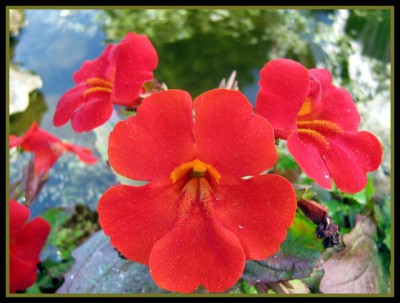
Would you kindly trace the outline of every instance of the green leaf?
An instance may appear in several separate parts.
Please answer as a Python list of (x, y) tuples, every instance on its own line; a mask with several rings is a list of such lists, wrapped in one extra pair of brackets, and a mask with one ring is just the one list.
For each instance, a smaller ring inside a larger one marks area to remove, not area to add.
[(246, 280), (242, 279), (241, 282), (240, 289), (242, 293), (251, 294), (257, 294), (258, 292), (256, 288), (248, 283)]
[(360, 216), (354, 229), (343, 237), (345, 248), (339, 252), (333, 253), (329, 259), (323, 263), (324, 275), (320, 284), (320, 290), (324, 293), (385, 293), (389, 292), (388, 285), (389, 280), (383, 265), (383, 259), (378, 252), (376, 226), (371, 218)]
[(62, 283), (64, 273), (68, 271), (74, 262), (73, 258), (69, 258), (69, 259), (59, 262), (49, 259), (47, 259), (40, 264), (40, 272), (37, 279), (37, 284), (40, 289), (47, 293), (50, 292), (54, 293), (61, 285)]
[(365, 191), (365, 197), (367, 202), (370, 201), (370, 200), (375, 192), (373, 176), (372, 174), (368, 174), (368, 181), (364, 191)]
[(385, 228), (385, 236), (383, 242), (390, 251), (391, 249), (391, 231), (388, 227), (386, 230)]
[(41, 215), (41, 217), (47, 221), (50, 225), (51, 227), (51, 231), (47, 241), (49, 243), (55, 243), (56, 240), (61, 229), (63, 224), (71, 217), (71, 215), (67, 210), (59, 208), (50, 208)]
[(46, 247), (49, 254), (53, 254), (52, 258), (63, 260), (70, 259), (72, 250), (86, 237), (95, 231), (99, 229), (98, 222), (97, 212), (93, 212), (85, 205), (77, 204), (74, 209), (50, 209), (43, 214), (43, 217), (51, 224), (51, 230)]
[(247, 261), (245, 269), (242, 278), (253, 284), (260, 282), (267, 283), (274, 283), (286, 280), (297, 279), (307, 277), (312, 273), (313, 269), (317, 267), (322, 256), (323, 248), (321, 239), (317, 238), (316, 233), (316, 225), (307, 219), (301, 211), (297, 211), (295, 218), (287, 233), (287, 238), (282, 244), (280, 250), (274, 255), (263, 261)]
[(364, 189), (357, 193), (353, 194), (349, 194), (341, 192), (336, 186), (334, 192), (339, 195), (342, 199), (346, 198), (357, 202), (358, 203), (362, 205), (366, 205), (369, 201), (374, 193), (373, 179), (372, 175), (368, 175), (368, 181)]
[(391, 200), (389, 195), (386, 199), (381, 202), (376, 202), (374, 205), (374, 218), (376, 222), (378, 227), (383, 234), (383, 243), (390, 251), (391, 247), (391, 223), (390, 225), (391, 219)]
[(62, 275), (71, 267), (74, 262), (72, 258), (68, 259), (63, 262), (57, 262), (53, 260), (50, 259), (46, 259), (46, 260), (42, 262), (42, 265), (51, 277), (57, 277)]
[(102, 231), (98, 231), (79, 247), (73, 251), (73, 255), (75, 262), (70, 271), (65, 274), (65, 283), (58, 289), (57, 293), (61, 294), (82, 293), (117, 293), (121, 294), (126, 293), (164, 293), (167, 292), (157, 287), (152, 280), (147, 266), (121, 258), (116, 250), (110, 245), (110, 240)]
[(42, 292), (41, 293), (40, 289), (36, 283), (34, 284), (30, 287), (25, 290), (25, 293), (30, 294), (41, 294)]
[(282, 152), (279, 152), (279, 156), (278, 160), (276, 164), (276, 168), (280, 170), (280, 171), (293, 170), (298, 168), (298, 165), (294, 159), (290, 154)]

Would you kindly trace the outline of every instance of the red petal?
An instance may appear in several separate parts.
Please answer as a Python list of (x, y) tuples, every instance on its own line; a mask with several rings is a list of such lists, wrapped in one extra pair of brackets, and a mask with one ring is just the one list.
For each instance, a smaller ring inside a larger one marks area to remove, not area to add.
[(296, 129), (297, 115), (302, 105), (308, 94), (310, 78), (308, 70), (299, 63), (288, 59), (277, 59), (269, 62), (264, 66), (260, 72), (261, 79), (259, 80), (260, 90), (256, 100), (256, 113), (268, 119), (274, 129), (279, 129), (283, 130), (292, 129)]
[(297, 205), (295, 192), (291, 184), (283, 177), (276, 175), (262, 175), (246, 180), (238, 180), (237, 183), (226, 185), (221, 185), (220, 199), (215, 205), (216, 217), (231, 231), (238, 237), (245, 252), (247, 259), (263, 260), (275, 253), (279, 250), (280, 245), (286, 237), (286, 230), (293, 221)]
[(64, 145), (70, 152), (74, 153), (78, 156), (80, 160), (88, 164), (96, 163), (97, 162), (97, 158), (95, 157), (90, 149), (82, 147), (72, 144), (64, 143)]
[(63, 95), (57, 104), (55, 113), (53, 117), (53, 124), (57, 127), (61, 126), (67, 123), (71, 118), (73, 114), (85, 101), (83, 95), (86, 88), (86, 84), (82, 84), (72, 88)]
[(24, 150), (34, 152), (44, 149), (51, 149), (51, 145), (61, 143), (61, 140), (44, 130), (38, 127), (37, 127), (28, 135), (24, 135), (25, 138), (21, 146)]
[(153, 79), (153, 71), (156, 67), (158, 62), (158, 57), (155, 49), (148, 38), (144, 35), (137, 35), (129, 32), (125, 37), (115, 48), (112, 53), (110, 58), (115, 66), (115, 80), (113, 90), (113, 95), (120, 99), (116, 104), (130, 106), (139, 95), (141, 89), (144, 83)]
[(181, 217), (179, 222), (162, 238), (156, 243), (151, 253), (149, 267), (154, 281), (161, 287), (168, 290), (184, 293), (189, 293), (194, 291), (199, 285), (203, 285), (209, 292), (221, 292), (234, 285), (240, 277), (243, 271), (245, 263), (245, 256), (243, 250), (239, 241), (235, 235), (220, 223), (207, 216), (201, 203), (194, 202), (187, 216)]
[(17, 146), (19, 146), (24, 143), (24, 141), (37, 131), (39, 127), (37, 123), (35, 122), (33, 122), (31, 126), (22, 137), (18, 137), (14, 135), (10, 135), (9, 140), (10, 148)]
[(158, 92), (143, 100), (142, 105), (138, 108), (136, 117), (131, 117), (124, 121), (119, 122), (110, 134), (109, 141), (109, 160), (112, 167), (120, 174), (131, 179), (142, 180), (151, 180), (158, 179), (163, 176), (169, 176), (175, 167), (183, 163), (190, 161), (194, 159), (194, 141), (192, 131), (193, 127), (192, 108), (192, 103), (190, 95), (186, 92), (178, 90), (166, 90), (168, 91)]
[(362, 190), (365, 186), (367, 182), (366, 172), (377, 170), (382, 160), (382, 146), (378, 139), (372, 134), (368, 132), (360, 132), (356, 133), (346, 133), (342, 136), (338, 137), (331, 141), (331, 147), (325, 155), (325, 160), (335, 183), (342, 192), (355, 193)]
[(34, 168), (37, 175), (39, 175), (47, 173), (57, 161), (61, 154), (57, 154), (50, 148), (44, 148), (35, 151), (34, 164)]
[(111, 117), (113, 109), (113, 105), (110, 99), (110, 93), (102, 93), (101, 96), (93, 97), (91, 98), (79, 108), (79, 110), (74, 113), (71, 120), (72, 127), (77, 133), (81, 133), (84, 131), (89, 131), (105, 123)]
[(80, 83), (84, 82), (88, 79), (93, 77), (100, 78), (111, 81), (113, 77), (114, 67), (110, 64), (109, 59), (109, 55), (111, 51), (115, 46), (113, 44), (109, 44), (105, 49), (101, 55), (97, 58), (93, 60), (88, 60), (84, 61), (84, 62), (79, 70), (73, 74), (73, 78), (76, 83)]
[(289, 151), (292, 155), (297, 163), (302, 169), (306, 174), (306, 175), (315, 180), (318, 185), (326, 189), (332, 189), (331, 176), (326, 164), (322, 158), (322, 152), (318, 146), (311, 143), (300, 140), (297, 133), (293, 133), (287, 140), (287, 147)]
[(358, 129), (360, 121), (360, 116), (358, 112), (354, 102), (351, 96), (345, 89), (335, 87), (332, 84), (325, 94), (321, 101), (321, 106), (319, 115), (314, 119), (327, 120), (333, 122), (337, 124), (345, 131), (356, 132)]
[(273, 130), (270, 124), (266, 120), (259, 116), (254, 114), (251, 104), (243, 94), (237, 91), (224, 89), (215, 89), (198, 96), (194, 102), (195, 116), (194, 134), (197, 145), (197, 156), (199, 160), (211, 164), (222, 175), (227, 175), (239, 177), (258, 174), (273, 166), (277, 159)]
[(309, 69), (309, 73), (311, 77), (312, 77), (316, 80), (321, 84), (322, 92), (324, 93), (330, 86), (332, 81), (332, 77), (329, 71), (325, 69), (321, 69), (313, 68), (314, 69)]
[(110, 236), (112, 245), (126, 257), (131, 260), (148, 265), (151, 250), (155, 243), (169, 230), (176, 219), (178, 194), (174, 192), (170, 182), (162, 184), (150, 183), (144, 186), (138, 187), (122, 185), (113, 187), (104, 193), (100, 200), (98, 205), (99, 221), (102, 228), (106, 235)]
[(15, 232), (20, 228), (21, 228), (26, 221), (28, 221), (30, 215), (30, 211), (29, 208), (21, 204), (14, 200), (10, 200), (9, 208), (10, 224), (10, 234), (14, 233)]
[(18, 290), (24, 290), (34, 284), (36, 280), (37, 276), (37, 269), (36, 264), (22, 260), (11, 253), (10, 256), (10, 293), (14, 293)]
[(9, 146), (10, 148), (18, 146), (22, 143), (22, 138), (14, 135), (10, 135), (9, 138)]
[(22, 260), (36, 264), (40, 261), (39, 259), (40, 253), (45, 243), (50, 232), (50, 226), (48, 222), (42, 218), (38, 217), (23, 226), (17, 233), (13, 235), (12, 239), (12, 243), (10, 246), (11, 253)]

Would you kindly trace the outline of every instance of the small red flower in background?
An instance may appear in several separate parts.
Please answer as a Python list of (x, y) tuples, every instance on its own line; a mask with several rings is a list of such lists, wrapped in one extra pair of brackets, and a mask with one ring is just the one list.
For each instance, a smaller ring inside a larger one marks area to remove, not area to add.
[(10, 148), (18, 146), (27, 151), (35, 153), (34, 163), (34, 167), (36, 175), (42, 175), (47, 173), (49, 169), (53, 166), (59, 157), (65, 152), (71, 152), (76, 154), (80, 160), (88, 164), (96, 163), (98, 158), (94, 157), (90, 149), (85, 148), (75, 145), (63, 142), (51, 134), (43, 130), (34, 122), (26, 133), (21, 138), (10, 134)]
[[(262, 260), (277, 252), (286, 235), (286, 229), (292, 222), (296, 208), (296, 199), (294, 189), (286, 179), (277, 175), (258, 175), (273, 166), (277, 160), (273, 131), (268, 121), (253, 113), (252, 106), (241, 92), (225, 89), (215, 89), (201, 95), (193, 101), (187, 91), (171, 90), (156, 93), (145, 99), (137, 111), (137, 115), (117, 124), (109, 136), (109, 160), (112, 167), (120, 174), (130, 179), (150, 181), (144, 186), (116, 185), (103, 194), (98, 205), (99, 221), (105, 233), (110, 236), (112, 245), (127, 258), (149, 266), (154, 281), (164, 289), (185, 293), (193, 292), (200, 284), (212, 292), (221, 292), (234, 285), (240, 277), (247, 259)], [(255, 176), (245, 180), (243, 176)]]
[(256, 113), (268, 119), (275, 131), (275, 137), (287, 140), (288, 150), (305, 173), (323, 188), (331, 189), (331, 178), (342, 192), (354, 193), (363, 189), (367, 182), (366, 173), (377, 169), (382, 161), (382, 146), (378, 139), (372, 134), (364, 131), (358, 132), (360, 117), (351, 96), (345, 89), (334, 86), (331, 82), (331, 74), (325, 69), (307, 69), (297, 62), (287, 59), (276, 59), (266, 64), (260, 72), (261, 78), (259, 82), (261, 88), (256, 101)]
[(9, 217), (10, 215), (10, 288), (10, 292), (14, 293), (18, 290), (24, 290), (35, 283), (37, 276), (37, 265), (39, 262), (40, 253), (45, 243), (50, 232), (50, 226), (48, 222), (40, 217), (28, 222), (30, 214), (30, 209), (14, 200), (10, 200)]
[(53, 122), (55, 126), (61, 126), (67, 123), (71, 119), (72, 128), (77, 132), (89, 131), (103, 124), (112, 116), (113, 104), (132, 107), (136, 105), (140, 101), (139, 94), (143, 91), (143, 84), (153, 79), (153, 75), (152, 71), (156, 68), (158, 61), (156, 50), (145, 35), (139, 35), (132, 33), (128, 33), (122, 41), (116, 45), (111, 44), (107, 46), (102, 54), (97, 59), (85, 61), (81, 67), (73, 76), (74, 81), (77, 85), (64, 94), (58, 102), (55, 114), (53, 118)]

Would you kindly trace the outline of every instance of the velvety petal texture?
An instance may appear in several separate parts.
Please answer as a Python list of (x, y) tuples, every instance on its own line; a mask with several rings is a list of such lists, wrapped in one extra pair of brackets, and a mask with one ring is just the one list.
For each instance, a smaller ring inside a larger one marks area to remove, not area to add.
[(57, 104), (56, 110), (53, 119), (53, 124), (57, 127), (65, 125), (72, 117), (77, 109), (86, 101), (83, 95), (86, 89), (86, 85), (83, 83), (74, 87), (66, 92), (60, 99)]
[(382, 147), (378, 139), (371, 133), (363, 131), (364, 132), (352, 133), (346, 133), (342, 136), (331, 141), (331, 147), (324, 156), (326, 164), (334, 181), (338, 188), (345, 192), (354, 193), (361, 191), (366, 186), (367, 182), (366, 172), (376, 170), (379, 166), (382, 160)]
[(288, 130), (296, 128), (297, 115), (309, 91), (310, 76), (306, 68), (296, 61), (281, 58), (269, 62), (261, 69), (259, 82), (260, 90), (256, 99), (256, 113), (266, 118), (275, 129)]
[[(256, 112), (268, 119), (275, 131), (275, 135), (281, 139), (287, 139), (287, 146), (296, 161), (306, 174), (322, 187), (328, 189), (332, 188), (332, 179), (340, 190), (350, 193), (358, 192), (365, 187), (367, 180), (367, 172), (377, 170), (382, 160), (382, 146), (378, 139), (372, 134), (367, 132), (359, 132), (360, 116), (349, 92), (332, 84), (332, 77), (326, 69), (313, 69), (307, 70), (298, 63), (287, 59), (277, 59), (270, 62), (261, 70), (260, 93), (257, 98)], [(309, 81), (304, 81), (304, 74), (300, 82), (295, 72), (306, 71)], [(294, 89), (287, 88), (289, 83)]]
[(97, 58), (93, 60), (88, 60), (84, 61), (80, 69), (73, 74), (73, 79), (75, 83), (82, 83), (91, 78), (101, 78), (107, 80), (112, 80), (113, 74), (112, 65), (110, 65), (110, 59), (109, 61), (110, 52), (115, 48), (115, 44), (108, 44), (101, 55)]
[(144, 186), (137, 187), (122, 185), (115, 186), (109, 189), (101, 198), (98, 205), (99, 221), (105, 233), (111, 236), (111, 242), (125, 257), (143, 264), (148, 265), (149, 261), (150, 253), (154, 245), (161, 237), (165, 235), (175, 222), (178, 208), (176, 202), (178, 195), (168, 183), (164, 182), (162, 183), (150, 183)]
[(195, 112), (196, 120), (193, 131), (197, 147), (197, 154), (202, 160), (214, 166), (218, 171), (224, 175), (237, 177), (257, 175), (273, 166), (277, 160), (277, 155), (274, 143), (273, 129), (268, 121), (259, 116), (254, 114), (252, 106), (244, 95), (238, 91), (225, 89), (214, 89), (199, 96), (194, 100), (193, 107)]
[(29, 218), (30, 214), (30, 209), (14, 200), (10, 200), (9, 209), (9, 215), (10, 233), (12, 233), (18, 231)]
[(120, 174), (132, 179), (149, 180), (147, 184), (140, 187), (124, 185), (117, 185), (106, 191), (99, 201), (98, 209), (100, 225), (111, 240), (112, 245), (128, 259), (149, 265), (152, 278), (162, 288), (176, 292), (189, 293), (202, 286), (211, 292), (221, 292), (236, 284), (242, 273), (247, 259), (262, 259), (276, 252), (286, 236), (286, 230), (293, 220), (296, 207), (296, 198), (294, 190), (290, 183), (279, 176), (265, 175), (243, 180), (244, 176), (257, 175), (274, 165), (277, 159), (273, 130), (267, 121), (254, 113), (248, 100), (240, 92), (224, 89), (216, 89), (205, 93), (196, 98), (193, 103), (189, 93), (178, 90), (169, 90), (156, 93), (145, 99), (137, 110), (137, 115), (117, 123), (109, 138), (109, 160), (112, 167)]
[(276, 175), (261, 175), (246, 180), (238, 179), (235, 183), (227, 185), (221, 185), (220, 194), (220, 201), (215, 204), (216, 216), (218, 220), (238, 237), (245, 252), (247, 259), (258, 260), (263, 260), (277, 252), (281, 244), (286, 237), (286, 230), (293, 221), (297, 205), (295, 193), (291, 184), (283, 177)]
[(150, 258), (150, 268), (151, 274), (154, 280), (160, 287), (174, 291), (185, 293), (193, 292), (199, 285), (203, 285), (206, 289), (212, 292), (220, 292), (234, 285), (240, 277), (243, 271), (245, 263), (245, 254), (237, 237), (228, 229), (219, 222), (214, 220), (206, 215), (201, 205), (194, 203), (186, 217), (178, 220), (175, 226), (161, 239), (154, 245)]
[(84, 103), (82, 105), (79, 110), (74, 113), (71, 118), (71, 125), (75, 132), (80, 133), (89, 131), (97, 127), (102, 125), (109, 120), (112, 114), (113, 109), (113, 105), (110, 98), (111, 98), (110, 94), (105, 92), (95, 94), (98, 96), (93, 96)]
[(68, 151), (77, 154), (80, 160), (88, 164), (92, 164), (97, 162), (97, 158), (92, 153), (89, 149), (80, 147), (76, 145), (65, 143), (53, 135), (45, 131), (38, 126), (36, 122), (34, 122), (26, 133), (21, 138), (10, 134), (10, 147), (20, 146), (24, 150), (34, 153), (34, 167), (36, 175), (46, 174), (52, 167), (63, 153)]
[(9, 214), (10, 218), (10, 292), (15, 292), (18, 290), (23, 290), (29, 287), (36, 281), (37, 271), (36, 265), (39, 261), (39, 256), (50, 232), (50, 225), (43, 218), (36, 218), (29, 222), (27, 222), (30, 212), (28, 208), (14, 200), (10, 200)]
[(322, 157), (322, 154), (319, 147), (311, 142), (305, 142), (301, 140), (295, 131), (287, 140), (287, 148), (298, 164), (306, 174), (306, 175), (315, 180), (315, 182), (325, 189), (331, 189), (332, 187), (331, 175), (325, 162)]
[(136, 180), (155, 180), (166, 176), (168, 177), (174, 168), (182, 163), (192, 160), (195, 155), (194, 150), (192, 100), (191, 96), (187, 92), (179, 90), (169, 90), (162, 92), (156, 93), (145, 99), (137, 111), (137, 115), (126, 120), (118, 123), (110, 134), (108, 151), (110, 164), (118, 173), (128, 178)]
[(324, 97), (321, 102), (321, 107), (319, 110), (319, 114), (316, 118), (320, 120), (325, 120), (333, 122), (340, 126), (344, 131), (357, 132), (359, 125), (360, 121), (360, 117), (355, 104), (349, 92), (342, 88), (338, 88), (332, 85), (325, 93)]
[(115, 67), (115, 77), (113, 91), (113, 95), (116, 99), (115, 103), (120, 105), (131, 106), (135, 105), (136, 101), (143, 86), (143, 84), (153, 79), (153, 70), (157, 67), (158, 61), (158, 57), (155, 49), (147, 36), (128, 33), (126, 36), (113, 51), (111, 60)]
[(57, 105), (53, 120), (54, 126), (61, 126), (65, 124), (70, 120), (73, 129), (78, 133), (86, 132), (98, 127), (108, 121), (112, 114), (113, 104), (128, 106), (136, 106), (140, 101), (139, 95), (142, 90), (145, 83), (153, 79), (153, 70), (156, 68), (158, 61), (157, 53), (150, 41), (145, 35), (139, 35), (132, 33), (128, 33), (122, 41), (116, 45), (111, 44), (107, 46), (101, 55), (97, 58), (93, 60), (88, 60), (83, 63), (81, 67), (73, 76), (76, 86), (67, 91), (60, 99)]

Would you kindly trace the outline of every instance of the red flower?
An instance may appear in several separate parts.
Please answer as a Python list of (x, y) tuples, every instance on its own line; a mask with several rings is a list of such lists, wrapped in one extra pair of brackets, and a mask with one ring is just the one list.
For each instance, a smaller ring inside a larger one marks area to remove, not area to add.
[(34, 163), (35, 171), (37, 175), (45, 174), (55, 163), (60, 156), (65, 152), (71, 152), (76, 154), (80, 160), (88, 164), (91, 164), (97, 162), (97, 158), (93, 156), (92, 152), (89, 149), (80, 147), (76, 145), (70, 144), (63, 142), (49, 133), (39, 128), (36, 122), (34, 122), (24, 136), (18, 137), (10, 134), (10, 148), (12, 147), (21, 146), (24, 150), (32, 152), (35, 154)]
[[(264, 259), (278, 251), (280, 244), (286, 237), (286, 229), (292, 222), (296, 207), (295, 193), (290, 183), (282, 177), (275, 175), (258, 175), (273, 166), (277, 159), (272, 126), (264, 119), (253, 114), (252, 106), (240, 92), (226, 89), (215, 89), (202, 94), (194, 100), (192, 109), (192, 99), (186, 91), (170, 90), (156, 93), (144, 99), (135, 116), (117, 124), (109, 136), (109, 161), (116, 171), (127, 178), (150, 181), (142, 187), (117, 185), (105, 192), (99, 202), (98, 210), (100, 223), (105, 233), (111, 237), (111, 242), (126, 258), (148, 265), (154, 281), (161, 287), (168, 290), (186, 293), (193, 292), (200, 284), (212, 292), (220, 292), (232, 286), (240, 277), (244, 268), (246, 259)], [(243, 176), (256, 176), (248, 179)]]
[(53, 120), (54, 126), (61, 126), (67, 123), (71, 118), (71, 123), (74, 130), (79, 133), (85, 131), (89, 131), (103, 124), (112, 116), (113, 104), (125, 106), (134, 106), (140, 101), (139, 95), (143, 88), (144, 83), (153, 79), (153, 75), (152, 71), (157, 67), (158, 59), (156, 51), (151, 43), (145, 35), (137, 35), (133, 33), (128, 33), (122, 41), (116, 45), (111, 44), (107, 46), (101, 56), (94, 60), (85, 61), (79, 70), (73, 74), (73, 79), (77, 85), (64, 94), (59, 101)]
[(41, 218), (37, 218), (27, 223), (30, 215), (30, 210), (25, 206), (13, 200), (10, 200), (10, 210), (9, 214), (10, 218), (10, 286), (10, 292), (14, 293), (18, 290), (24, 290), (35, 283), (37, 275), (37, 268), (36, 266), (39, 262), (40, 253), (45, 243), (50, 232), (50, 226), (47, 221)]
[(259, 83), (261, 88), (256, 101), (256, 113), (268, 119), (274, 128), (276, 137), (287, 140), (287, 146), (289, 151), (305, 173), (323, 188), (331, 189), (331, 178), (335, 182), (336, 186), (344, 192), (353, 193), (360, 191), (365, 187), (367, 180), (366, 173), (377, 169), (382, 161), (382, 147), (380, 142), (373, 134), (364, 131), (358, 132), (360, 117), (351, 96), (345, 89), (334, 86), (331, 82), (331, 74), (325, 69), (307, 69), (297, 62), (287, 59), (276, 59), (266, 64), (260, 72), (261, 78)]

